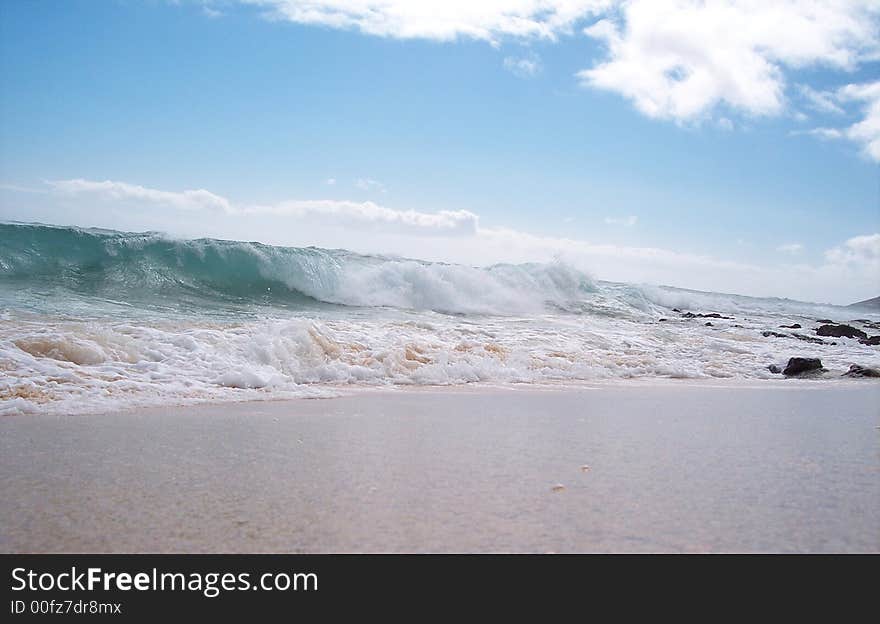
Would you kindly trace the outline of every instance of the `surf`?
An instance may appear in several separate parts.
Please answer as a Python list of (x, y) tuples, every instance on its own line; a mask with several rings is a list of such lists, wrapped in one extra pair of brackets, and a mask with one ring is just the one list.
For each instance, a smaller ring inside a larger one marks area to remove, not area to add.
[(483, 268), (391, 257), (366, 255), (344, 250), (271, 246), (260, 243), (211, 239), (179, 240), (155, 232), (131, 233), (85, 228), (0, 223), (0, 278), (26, 286), (34, 284), (53, 285), (78, 294), (140, 302), (152, 300), (213, 303), (230, 302), (307, 307), (319, 303), (361, 307), (383, 307), (467, 314), (539, 313), (551, 306), (568, 309), (597, 289), (587, 274), (563, 263), (502, 264)]

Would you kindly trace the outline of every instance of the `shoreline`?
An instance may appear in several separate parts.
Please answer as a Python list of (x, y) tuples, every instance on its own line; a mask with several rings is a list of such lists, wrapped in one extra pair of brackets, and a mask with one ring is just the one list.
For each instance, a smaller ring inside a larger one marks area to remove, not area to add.
[(3, 552), (880, 552), (880, 412), (880, 385), (864, 379), (831, 384), (801, 380), (636, 380), (633, 384), (616, 381), (579, 387), (517, 387), (457, 386), (438, 388), (372, 389), (326, 400), (253, 401), (80, 415), (16, 415), (0, 418), (2, 497), (0, 548)]
[(43, 413), (34, 411), (0, 414), (0, 422), (7, 418), (72, 418), (135, 414), (143, 411), (172, 410), (186, 410), (198, 408), (222, 408), (227, 406), (268, 405), (317, 401), (324, 401), (362, 396), (384, 396), (393, 397), (413, 393), (467, 394), (533, 392), (537, 393), (572, 392), (608, 389), (682, 387), (730, 389), (781, 390), (821, 390), (825, 388), (856, 388), (880, 386), (880, 381), (869, 377), (812, 377), (808, 375), (785, 377), (779, 375), (773, 378), (729, 377), (707, 378), (675, 377), (653, 377), (611, 378), (580, 380), (546, 380), (539, 382), (508, 382), (486, 381), (450, 384), (399, 384), (371, 385), (318, 383), (302, 385), (307, 394), (297, 395), (284, 391), (268, 390), (264, 393), (241, 398), (211, 398), (139, 404), (89, 411), (77, 411), (67, 414), (50, 411)]

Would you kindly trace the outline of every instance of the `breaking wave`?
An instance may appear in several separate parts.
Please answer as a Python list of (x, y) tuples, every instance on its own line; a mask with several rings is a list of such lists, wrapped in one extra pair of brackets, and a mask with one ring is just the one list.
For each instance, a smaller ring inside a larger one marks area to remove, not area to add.
[(569, 309), (596, 289), (588, 275), (562, 263), (509, 265), (497, 265), (485, 268), (359, 254), (343, 250), (279, 247), (257, 243), (208, 239), (176, 240), (157, 233), (135, 234), (103, 230), (23, 224), (0, 224), (0, 275), (6, 279), (55, 285), (82, 294), (128, 299), (140, 302), (153, 300), (213, 303), (230, 302), (307, 306), (318, 302), (348, 306), (386, 307), (466, 314), (513, 314), (541, 312), (546, 306)]
[(771, 379), (770, 366), (784, 365), (789, 357), (820, 357), (831, 378), (839, 379), (852, 363), (880, 369), (880, 348), (852, 338), (821, 339), (814, 333), (822, 317), (851, 322), (873, 335), (880, 329), (880, 315), (791, 301), (592, 281), (585, 273), (563, 263), (504, 265), (480, 268), (313, 248), (290, 248), (221, 240), (177, 240), (155, 233), (140, 234), (23, 224), (0, 224), (0, 414), (95, 412), (150, 405), (328, 396), (344, 388), (466, 384), (475, 382), (542, 384), (653, 377)]

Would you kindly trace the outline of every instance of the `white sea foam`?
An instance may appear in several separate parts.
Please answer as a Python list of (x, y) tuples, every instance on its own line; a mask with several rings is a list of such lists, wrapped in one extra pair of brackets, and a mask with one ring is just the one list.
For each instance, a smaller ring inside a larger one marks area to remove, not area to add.
[[(340, 388), (491, 383), (559, 383), (647, 377), (702, 378), (771, 378), (767, 367), (795, 356), (820, 357), (832, 378), (854, 363), (880, 368), (880, 349), (843, 337), (819, 345), (798, 339), (779, 325), (802, 324), (801, 337), (813, 338), (818, 318), (847, 321), (856, 316), (876, 321), (880, 315), (830, 306), (656, 287), (594, 282), (580, 270), (559, 262), (480, 268), (356, 254), (342, 250), (282, 248), (230, 241), (177, 241), (158, 235), (0, 224), (0, 414), (27, 412), (75, 413), (193, 402), (327, 396)], [(672, 309), (719, 313), (735, 318), (684, 318)], [(784, 333), (787, 337), (762, 336), (767, 331)]]
[(403, 385), (451, 385), (477, 382), (537, 383), (649, 377), (698, 378), (772, 378), (766, 367), (796, 356), (821, 357), (825, 366), (840, 375), (851, 363), (880, 367), (880, 350), (843, 337), (834, 346), (761, 336), (761, 330), (776, 329), (781, 317), (726, 320), (710, 319), (714, 326), (706, 327), (703, 319), (684, 320), (674, 315), (667, 321), (594, 315), (550, 314), (517, 317), (505, 316), (458, 317), (431, 313), (376, 314), (369, 318), (277, 318), (239, 322), (161, 321), (134, 324), (121, 321), (78, 321), (6, 312), (0, 324), (0, 413), (40, 412), (63, 413), (94, 412), (136, 406), (327, 395), (343, 387)]
[(469, 314), (516, 314), (541, 312), (548, 303), (564, 307), (581, 300), (585, 294), (595, 290), (591, 280), (583, 273), (563, 263), (512, 265), (499, 265), (483, 268), (437, 263), (426, 263), (403, 259), (367, 259), (357, 256), (332, 263), (323, 263), (307, 273), (278, 267), (278, 274), (271, 276), (283, 281), (290, 287), (321, 301), (354, 306), (379, 306)]

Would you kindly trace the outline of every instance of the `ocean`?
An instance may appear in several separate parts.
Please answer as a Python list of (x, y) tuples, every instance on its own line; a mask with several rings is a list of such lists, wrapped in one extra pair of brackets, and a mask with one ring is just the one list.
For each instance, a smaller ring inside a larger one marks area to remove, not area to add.
[[(600, 281), (566, 263), (501, 264), (483, 268), (316, 248), (295, 248), (214, 239), (180, 240), (157, 233), (134, 233), (32, 224), (0, 223), (0, 413), (92, 413), (144, 406), (331, 396), (353, 388), (493, 384), (581, 384), (585, 382), (650, 378), (779, 380), (768, 366), (784, 366), (790, 357), (819, 357), (827, 371), (813, 383), (847, 383), (842, 374), (853, 364), (880, 368), (880, 348), (849, 338), (817, 338), (814, 330), (822, 319), (851, 323), (873, 336), (880, 314), (851, 308), (792, 301)], [(692, 317), (688, 314), (716, 314), (726, 318)]]

